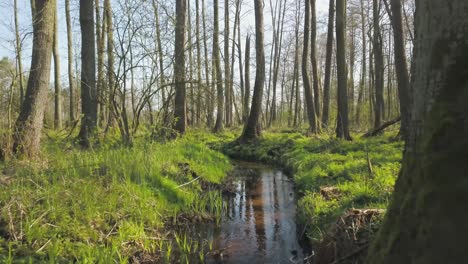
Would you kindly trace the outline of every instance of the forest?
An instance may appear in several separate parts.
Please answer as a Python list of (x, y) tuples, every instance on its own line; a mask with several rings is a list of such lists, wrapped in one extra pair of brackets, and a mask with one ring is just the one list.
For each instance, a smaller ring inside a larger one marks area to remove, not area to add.
[(461, 0), (168, 0), (7, 0), (0, 2), (0, 146), (0, 263), (302, 263), (327, 264), (466, 263), (468, 224), (468, 174), (468, 1)]

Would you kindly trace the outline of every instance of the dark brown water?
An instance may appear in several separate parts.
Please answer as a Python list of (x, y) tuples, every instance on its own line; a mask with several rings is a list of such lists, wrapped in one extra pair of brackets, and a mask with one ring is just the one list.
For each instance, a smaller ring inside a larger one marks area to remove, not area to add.
[(295, 198), (293, 183), (288, 176), (279, 170), (249, 163), (238, 163), (236, 170), (236, 194), (226, 199), (226, 212), (219, 226), (208, 231), (213, 247), (211, 252), (206, 259), (206, 263), (235, 263), (239, 264), (246, 263), (250, 264), (257, 263), (303, 263), (305, 253), (299, 244), (299, 239), (297, 234)]

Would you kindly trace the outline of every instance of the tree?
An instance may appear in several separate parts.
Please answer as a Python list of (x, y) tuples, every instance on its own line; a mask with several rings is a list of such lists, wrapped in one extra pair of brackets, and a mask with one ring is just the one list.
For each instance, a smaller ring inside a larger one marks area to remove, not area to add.
[(216, 74), (217, 100), (217, 112), (215, 126), (213, 130), (215, 133), (223, 131), (223, 120), (224, 110), (223, 99), (224, 101), (223, 94), (223, 82), (222, 77), (220, 57), (219, 42), (219, 14), (218, 16), (219, 9), (218, 0), (214, 0), (213, 3), (214, 15), (213, 44), (213, 61), (215, 66), (213, 70)]
[(50, 77), (52, 49), (54, 30), (54, 19), (56, 11), (56, 0), (34, 0), (35, 9), (39, 12), (34, 12), (33, 25), (33, 46), (30, 75), (28, 81), (26, 93), (19, 116), (16, 122), (16, 129), (14, 135), (13, 151), (16, 155), (23, 154), (30, 157), (36, 156), (39, 153), (41, 132), (43, 125), (44, 110), (46, 105), (47, 93)]
[(80, 0), (80, 20), (82, 44), (81, 53), (82, 64), (81, 69), (81, 103), (83, 115), (81, 119), (81, 128), (78, 136), (79, 144), (85, 148), (90, 147), (90, 139), (96, 128), (97, 122), (97, 102), (96, 77), (95, 38), (94, 15), (94, 7), (93, 0)]
[(20, 95), (20, 103), (23, 102), (24, 98), (24, 79), (23, 75), (22, 58), (22, 43), (21, 43), (19, 30), (18, 15), (17, 0), (14, 0), (14, 12), (15, 34), (15, 45), (16, 55), (17, 69), (19, 81)]
[(343, 138), (347, 140), (352, 140), (349, 132), (349, 128), (347, 84), (347, 74), (345, 53), (346, 41), (345, 33), (346, 27), (346, 0), (337, 0), (336, 7), (336, 56), (337, 64), (338, 86), (338, 101), (337, 124), (336, 132), (337, 138)]
[[(317, 28), (316, 7), (315, 0), (310, 0), (311, 12), (311, 53), (312, 75), (313, 78), (312, 83), (314, 98), (314, 109), (315, 115), (317, 120), (320, 120), (321, 111), (320, 106), (319, 82), (319, 78), (317, 61), (316, 54), (316, 36)], [(316, 121), (316, 129), (318, 133), (320, 130), (320, 123)]]
[(55, 88), (54, 95), (54, 129), (61, 129), (62, 123), (62, 119), (61, 98), (60, 75), (60, 57), (58, 43), (58, 16), (57, 11), (54, 15), (54, 28), (53, 49), (54, 71), (54, 90)]
[(331, 66), (333, 46), (333, 39), (334, 17), (335, 8), (334, 6), (335, 0), (330, 0), (329, 3), (328, 26), (327, 36), (326, 53), (325, 72), (323, 94), (323, 111), (322, 120), (323, 126), (327, 127), (329, 122), (330, 95)]
[(264, 42), (263, 7), (261, 0), (254, 0), (255, 18), (255, 33), (256, 39), (255, 43), (256, 49), (256, 74), (254, 87), (254, 91), (250, 113), (242, 134), (240, 138), (240, 142), (245, 142), (254, 140), (260, 136), (260, 133), (258, 124), (260, 116), (264, 83), (265, 83), (265, 65)]
[(374, 124), (374, 128), (380, 127), (382, 122), (382, 118), (384, 114), (384, 98), (383, 94), (384, 92), (384, 63), (383, 50), (382, 37), (380, 27), (380, 0), (373, 0), (373, 49), (374, 55), (375, 85), (374, 83), (375, 91)]
[(249, 115), (250, 91), (250, 35), (246, 35), (245, 52), (245, 62), (244, 60), (245, 66), (245, 71), (244, 69), (245, 75), (245, 88), (244, 93), (245, 91), (243, 106), (243, 114), (244, 114), (243, 118), (243, 122), (246, 123), (248, 119)]
[(411, 86), (412, 104), (410, 108), (411, 115), (403, 162), (391, 203), (380, 231), (370, 248), (367, 263), (435, 263), (463, 263), (466, 258), (465, 236), (468, 232), (468, 214), (464, 208), (468, 200), (466, 173), (468, 166), (466, 159), (468, 155), (468, 129), (466, 129), (468, 112), (466, 105), (468, 98), (468, 43), (468, 18), (463, 10), (468, 10), (468, 1), (456, 0), (448, 2), (435, 0), (416, 1), (414, 57)]
[(304, 43), (303, 49), (302, 60), (302, 73), (303, 79), (304, 93), (307, 111), (307, 115), (311, 132), (316, 134), (317, 130), (315, 108), (313, 99), (311, 83), (309, 73), (309, 41), (310, 35), (309, 31), (310, 25), (310, 0), (305, 0), (304, 33), (304, 39), (303, 43)]
[(112, 11), (112, 7), (109, 0), (104, 0), (104, 8), (106, 24), (107, 46), (107, 86), (109, 91), (108, 104), (108, 118), (107, 123), (108, 121), (107, 128), (114, 122), (115, 118), (115, 112), (112, 103), (114, 101), (115, 93), (114, 94), (115, 88), (115, 83), (114, 62), (115, 64), (114, 53), (113, 22)]
[(68, 63), (67, 61), (68, 68), (69, 94), (69, 115), (70, 123), (73, 123), (75, 120), (75, 93), (73, 69), (73, 47), (71, 22), (70, 9), (70, 0), (65, 0), (65, 12), (66, 16), (67, 36), (67, 47)]
[(186, 109), (186, 97), (185, 74), (185, 35), (186, 13), (187, 7), (186, 0), (176, 0), (176, 23), (175, 44), (174, 55), (175, 61), (174, 65), (175, 93), (175, 97), (174, 114), (175, 122), (174, 129), (182, 134), (185, 133), (186, 128), (187, 124)]
[[(400, 134), (404, 139), (408, 133), (409, 121), (410, 93), (409, 89), (410, 85), (407, 60), (406, 58), (405, 41), (403, 35), (403, 28), (402, 7), (401, 0), (391, 0), (391, 13), (389, 12), (393, 29), (395, 67), (398, 86), (398, 91), (400, 103), (401, 124), (400, 129)], [(384, 0), (386, 4), (386, 0)]]
[(232, 99), (230, 80), (231, 79), (230, 74), (229, 57), (230, 59), (229, 50), (229, 40), (230, 36), (229, 19), (229, 0), (225, 0), (224, 9), (224, 26), (225, 24), (224, 31), (224, 60), (225, 82), (225, 116), (226, 126), (228, 127), (232, 126)]

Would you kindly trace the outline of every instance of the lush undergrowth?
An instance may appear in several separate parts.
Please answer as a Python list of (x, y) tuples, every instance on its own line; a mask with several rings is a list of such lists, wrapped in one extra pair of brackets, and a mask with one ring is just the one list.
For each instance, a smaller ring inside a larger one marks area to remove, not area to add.
[(189, 136), (164, 144), (154, 143), (147, 139), (136, 140), (132, 149), (109, 143), (101, 145), (90, 151), (79, 150), (63, 137), (53, 137), (44, 141), (41, 162), (15, 161), (0, 165), (0, 263), (35, 263), (39, 262), (60, 263), (124, 263), (136, 256), (169, 261), (176, 247), (186, 253), (197, 253), (203, 245), (189, 245), (190, 242), (173, 233), (181, 215), (187, 216), (181, 219), (198, 219), (202, 216), (219, 216), (222, 209), (222, 201), (220, 191), (210, 187), (221, 182), (231, 165), (224, 155), (210, 149), (195, 136)]
[(306, 229), (308, 236), (314, 240), (320, 239), (324, 231), (348, 208), (386, 208), (397, 176), (400, 168), (400, 163), (402, 156), (403, 142), (394, 140), (395, 134), (391, 134), (369, 139), (356, 139), (351, 142), (328, 138), (306, 137), (296, 133), (265, 133), (261, 139), (254, 143), (247, 145), (238, 145), (237, 143), (221, 144), (216, 145), (221, 151), (234, 158), (257, 161), (273, 164), (288, 169), (294, 176), (296, 187), (302, 198), (298, 202), (298, 217)]

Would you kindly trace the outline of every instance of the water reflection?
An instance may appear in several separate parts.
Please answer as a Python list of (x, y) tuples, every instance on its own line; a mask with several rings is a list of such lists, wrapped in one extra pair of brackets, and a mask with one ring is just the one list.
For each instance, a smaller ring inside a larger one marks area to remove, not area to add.
[(280, 171), (247, 163), (241, 163), (238, 169), (242, 171), (236, 184), (237, 188), (236, 195), (226, 200), (227, 206), (227, 213), (221, 223), (213, 235), (213, 250), (218, 253), (210, 255), (205, 262), (210, 263), (302, 263), (303, 253), (298, 241), (295, 218), (295, 200), (292, 181)]

